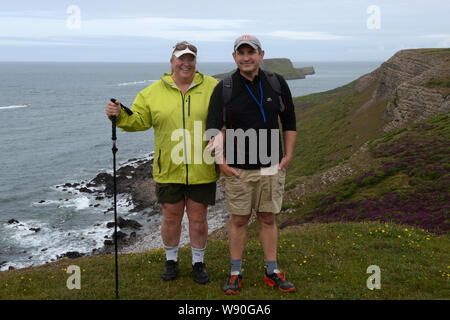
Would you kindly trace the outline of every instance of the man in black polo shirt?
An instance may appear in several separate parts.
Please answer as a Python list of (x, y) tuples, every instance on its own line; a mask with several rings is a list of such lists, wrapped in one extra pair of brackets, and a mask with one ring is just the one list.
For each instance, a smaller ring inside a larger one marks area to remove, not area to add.
[[(216, 87), (211, 98), (206, 125), (206, 129), (222, 130), (220, 134), (210, 141), (209, 148), (216, 156), (216, 160), (225, 178), (225, 188), (228, 210), (233, 214), (229, 224), (229, 241), (231, 260), (231, 273), (222, 289), (225, 294), (238, 294), (242, 283), (242, 255), (246, 240), (247, 225), (252, 213), (256, 212), (259, 225), (259, 236), (264, 252), (266, 263), (265, 284), (285, 292), (291, 292), (296, 290), (295, 286), (286, 279), (286, 274), (277, 268), (277, 230), (275, 215), (281, 210), (286, 170), (292, 158), (296, 134), (296, 124), (294, 106), (289, 88), (282, 76), (261, 70), (259, 66), (264, 56), (260, 41), (255, 36), (245, 35), (235, 40), (233, 56), (238, 69), (231, 77), (231, 83), (222, 81)], [(276, 77), (280, 87), (279, 93), (269, 80), (269, 76)], [(284, 155), (282, 149), (279, 122), (281, 122), (284, 144)], [(225, 153), (221, 148), (225, 139)], [(229, 92), (231, 86), (231, 97), (227, 99)]]

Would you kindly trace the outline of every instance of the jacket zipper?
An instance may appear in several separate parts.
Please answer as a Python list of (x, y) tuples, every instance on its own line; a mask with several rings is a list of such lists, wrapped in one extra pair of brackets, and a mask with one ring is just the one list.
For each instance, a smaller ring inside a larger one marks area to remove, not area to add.
[(180, 91), (181, 96), (182, 100), (182, 105), (183, 123), (183, 133), (184, 151), (185, 158), (186, 174), (186, 185), (188, 185), (188, 167), (187, 154), (186, 137), (185, 132), (186, 134), (185, 115), (185, 100), (184, 102), (185, 97), (184, 97), (182, 92)]
[(161, 155), (161, 149), (159, 149), (158, 164), (159, 169), (159, 173), (161, 173), (161, 165), (160, 161)]
[[(185, 94), (184, 96), (180, 89), (180, 93), (182, 100), (182, 105), (183, 125), (183, 136), (185, 160), (186, 172), (186, 185), (188, 185), (188, 178), (189, 174), (187, 156), (186, 136), (185, 135), (186, 130), (185, 117)], [(190, 94), (188, 97), (188, 116), (190, 116)], [(199, 85), (197, 84), (188, 89), (186, 93), (190, 90)]]

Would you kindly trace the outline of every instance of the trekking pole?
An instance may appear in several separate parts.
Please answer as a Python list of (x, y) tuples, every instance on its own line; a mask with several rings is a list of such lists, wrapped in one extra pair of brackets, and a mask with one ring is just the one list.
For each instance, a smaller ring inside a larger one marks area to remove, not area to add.
[[(113, 155), (113, 182), (114, 204), (114, 234), (115, 256), (115, 283), (116, 287), (115, 289), (116, 295), (116, 299), (119, 299), (118, 276), (118, 247), (117, 238), (118, 240), (117, 231), (117, 195), (116, 172), (116, 154), (118, 150), (116, 144), (117, 137), (116, 136), (116, 125), (117, 119), (116, 115), (111, 117), (112, 125), (112, 137), (113, 145), (112, 149)], [(121, 108), (125, 110), (128, 115), (133, 114), (131, 110), (124, 106), (125, 105), (120, 104)], [(116, 99), (110, 98), (111, 102), (116, 103)]]
[[(118, 150), (116, 146), (116, 139), (117, 141), (116, 132), (116, 123), (117, 117), (115, 116), (111, 116), (112, 124), (112, 137), (113, 145), (112, 149), (113, 155), (113, 182), (114, 204), (114, 234), (115, 256), (115, 287), (116, 299), (119, 299), (118, 278), (118, 261), (117, 228), (117, 197), (116, 174), (116, 153)], [(115, 99), (110, 99), (114, 104), (116, 101)]]

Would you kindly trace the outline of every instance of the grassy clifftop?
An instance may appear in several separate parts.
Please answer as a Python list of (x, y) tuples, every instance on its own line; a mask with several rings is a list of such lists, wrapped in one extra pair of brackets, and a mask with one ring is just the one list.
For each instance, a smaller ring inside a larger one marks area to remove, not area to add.
[[(255, 232), (251, 230), (243, 258), (243, 285), (238, 296), (224, 296), (221, 289), (229, 273), (228, 241), (215, 240), (208, 242), (205, 259), (212, 282), (206, 285), (194, 284), (191, 274), (191, 250), (187, 246), (179, 249), (180, 274), (177, 281), (165, 282), (161, 279), (165, 258), (164, 249), (158, 249), (139, 254), (119, 255), (119, 290), (121, 299), (210, 300), (218, 299), (230, 301), (254, 299), (269, 300), (353, 299), (448, 299), (449, 263), (450, 253), (448, 249), (449, 235), (438, 237), (423, 230), (391, 224), (374, 223), (316, 223), (282, 229), (279, 238), (279, 267), (286, 271), (289, 278), (297, 287), (297, 293), (286, 294), (265, 285), (263, 280), (264, 268), (263, 252)], [(0, 299), (114, 299), (114, 255), (101, 255), (70, 260), (66, 258), (57, 262), (43, 266), (0, 273)], [(378, 265), (381, 270), (381, 289), (371, 290), (367, 288), (367, 268), (371, 265)], [(81, 289), (68, 290), (67, 281), (71, 275), (66, 272), (70, 265), (80, 266)]]

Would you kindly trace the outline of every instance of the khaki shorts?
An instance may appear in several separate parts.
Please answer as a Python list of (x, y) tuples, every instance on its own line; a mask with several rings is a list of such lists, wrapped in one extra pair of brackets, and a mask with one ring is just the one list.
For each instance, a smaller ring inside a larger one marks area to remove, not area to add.
[(284, 191), (285, 179), (286, 169), (278, 170), (273, 175), (261, 175), (261, 170), (247, 170), (235, 168), (240, 175), (240, 179), (233, 175), (225, 178), (225, 190), (227, 202), (227, 208), (229, 212), (235, 215), (248, 215), (254, 212), (275, 213), (280, 213)]

